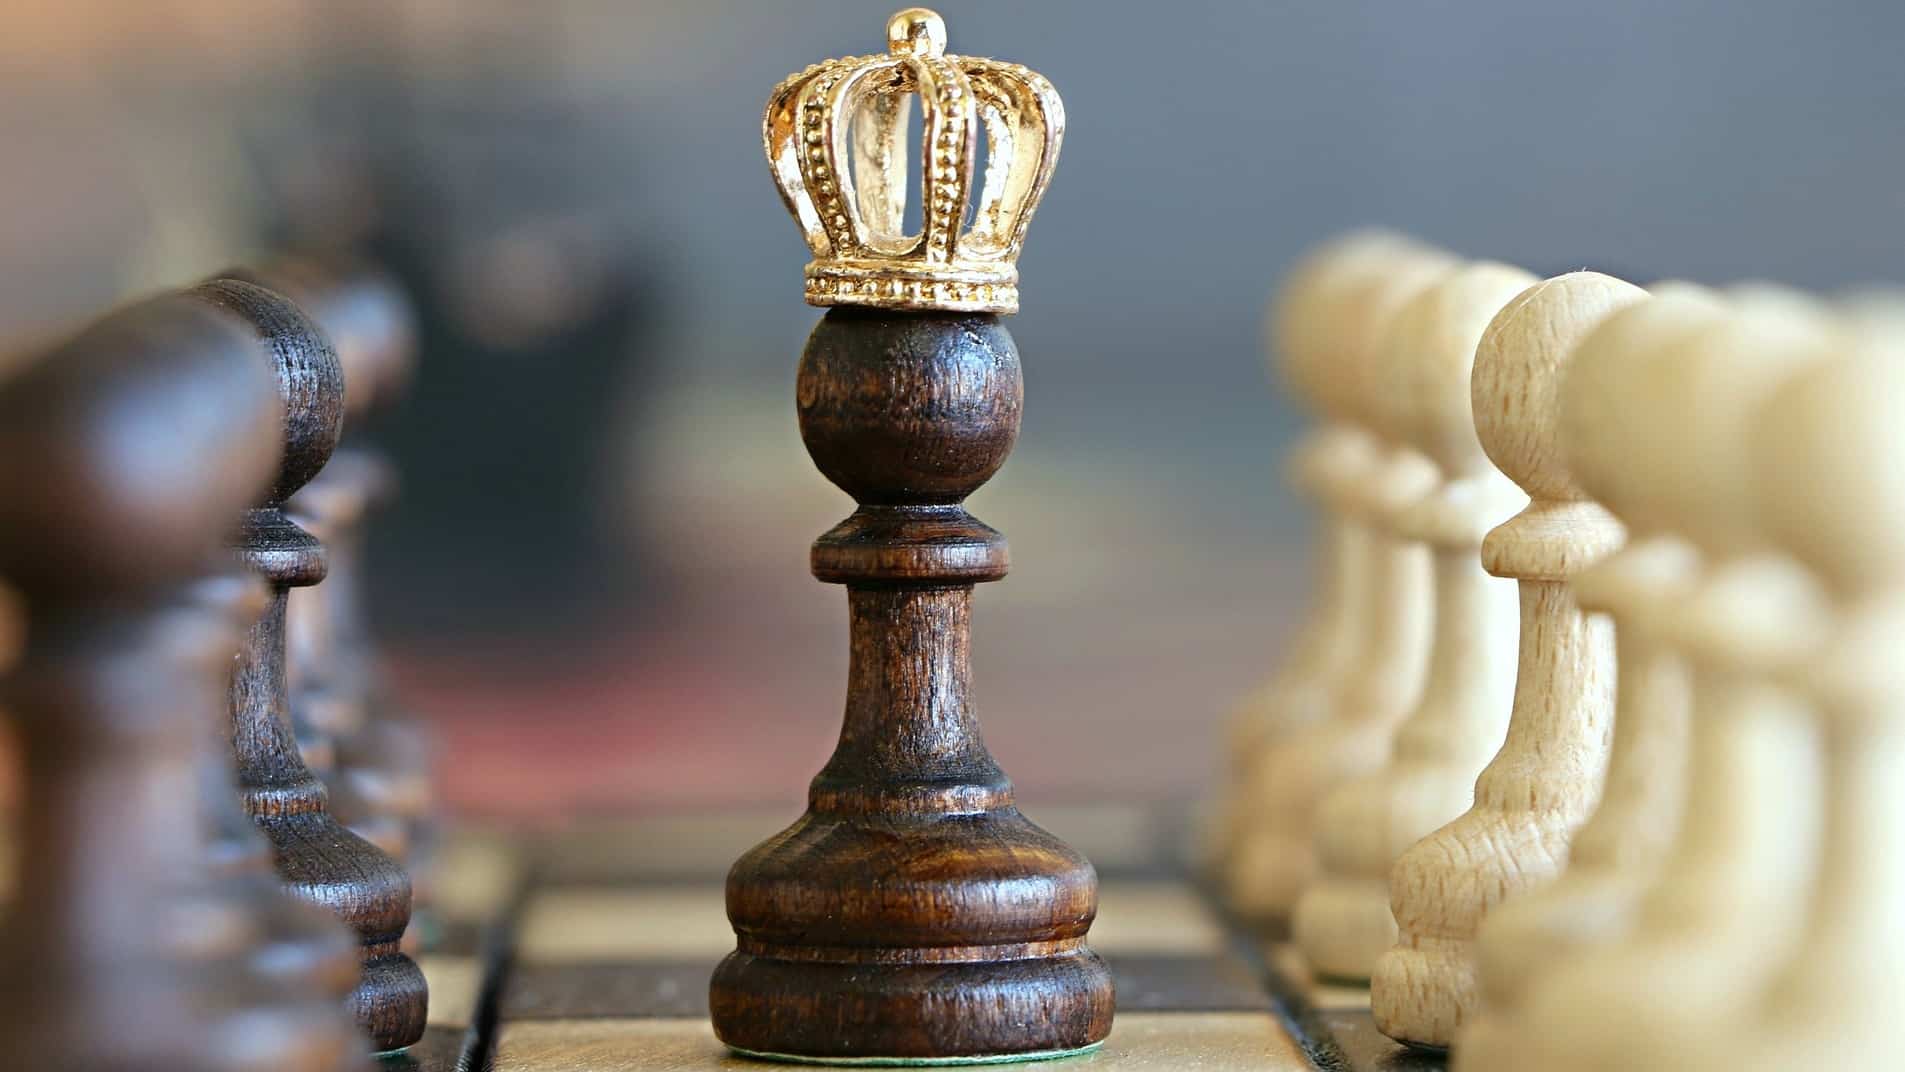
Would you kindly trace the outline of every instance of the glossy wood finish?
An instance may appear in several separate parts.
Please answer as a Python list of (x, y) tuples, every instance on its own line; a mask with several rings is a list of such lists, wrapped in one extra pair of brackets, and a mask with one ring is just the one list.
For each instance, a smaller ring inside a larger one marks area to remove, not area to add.
[(292, 591), (287, 612), (287, 644), (294, 724), (307, 759), (322, 756), (333, 816), (403, 864), (412, 877), (417, 919), (425, 903), (434, 800), (429, 733), (401, 710), (383, 680), (367, 614), (363, 569), (367, 523), (397, 497), (398, 475), (388, 456), (364, 435), (364, 422), (396, 401), (410, 383), (416, 362), (417, 320), (407, 295), (393, 277), (364, 262), (285, 257), (227, 274), (274, 289), (295, 300), (333, 344), (345, 376), (344, 440), (322, 471), (287, 503), (292, 517), (325, 544), (330, 569), (322, 585)]
[(210, 867), (196, 790), (207, 738), (240, 632), (234, 611), (248, 602), (242, 585), (222, 606), (198, 598), (194, 586), (242, 504), (263, 488), (278, 462), (281, 407), (254, 331), (203, 302), (176, 293), (120, 310), (34, 360), (0, 391), (0, 571), (22, 596), (28, 624), (26, 650), (8, 682), (6, 705), (16, 718), (25, 780), (20, 882), (0, 955), (0, 1031), (10, 1068), (332, 1070), (360, 1065), (366, 1050), (340, 1006), (295, 978), (264, 976), (250, 954), (263, 937), (249, 900)]
[(1023, 387), (1016, 347), (996, 317), (871, 312), (833, 309), (813, 331), (802, 359), (797, 387), (802, 436), (821, 471), (859, 502), (859, 510), (816, 542), (811, 559), (816, 577), (848, 586), (852, 649), (846, 715), (836, 753), (812, 783), (808, 811), (794, 825), (744, 855), (728, 875), (727, 908), (739, 941), (714, 974), (710, 994), (716, 1033), (727, 1044), (747, 1051), (812, 1058), (970, 1059), (1074, 1050), (1100, 1042), (1110, 1030), (1113, 1002), (1111, 974), (1084, 942), (1096, 909), (1097, 874), (1082, 856), (1029, 821), (1014, 807), (1011, 784), (986, 751), (969, 703), (971, 585), (1003, 576), (1009, 564), (1004, 539), (960, 504), (1004, 463), (1018, 431)]
[(240, 558), (267, 582), (271, 593), (264, 615), (250, 628), (232, 682), (232, 736), (245, 808), (272, 844), (276, 869), (294, 895), (332, 910), (354, 930), (360, 945), (362, 972), (348, 1002), (379, 1052), (401, 1048), (419, 1039), (424, 1027), (428, 993), (420, 970), (398, 947), (409, 920), (411, 888), (403, 869), (370, 843), (344, 829), (329, 813), (327, 791), (301, 760), (292, 734), (285, 651), (285, 614), (289, 590), (319, 583), (327, 571), (324, 546), (287, 516), (284, 503), (322, 468), (335, 447), (342, 415), (343, 387), (341, 368), (327, 340), (288, 299), (244, 281), (220, 280), (197, 287), (196, 294), (241, 316), (266, 344), (285, 409), (283, 461), (274, 485), (243, 515), (236, 546)]

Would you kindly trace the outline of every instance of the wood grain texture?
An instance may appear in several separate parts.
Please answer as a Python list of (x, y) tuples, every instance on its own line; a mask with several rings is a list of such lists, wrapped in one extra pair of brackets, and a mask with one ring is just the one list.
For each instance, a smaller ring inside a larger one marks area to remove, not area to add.
[[(286, 615), (294, 724), (306, 762), (326, 782), (333, 816), (400, 862), (413, 879), (413, 917), (428, 912), (437, 828), (434, 818), (433, 743), (429, 732), (400, 708), (385, 679), (369, 621), (363, 567), (369, 524), (398, 497), (399, 476), (388, 455), (364, 436), (364, 421), (395, 403), (410, 384), (417, 361), (417, 317), (408, 296), (394, 277), (368, 263), (346, 259), (285, 256), (227, 274), (276, 290), (297, 302), (334, 346), (344, 375), (345, 416), (341, 444), (325, 467), (286, 504), (293, 518), (325, 544), (329, 568), (323, 585), (292, 590)], [(434, 925), (421, 925), (406, 932), (413, 941)]]
[(241, 506), (263, 489), (277, 469), (282, 411), (260, 342), (247, 324), (176, 292), (120, 310), (31, 361), (0, 389), (0, 568), (21, 594), (28, 622), (27, 645), (8, 683), (7, 705), (17, 721), (25, 781), (21, 875), (0, 951), (0, 1025), (10, 1063), (33, 1068), (296, 1070), (328, 1072), (361, 1066), (364, 1045), (330, 996), (268, 969), (255, 958), (265, 924), (247, 890), (209, 864), (198, 791), (206, 744), (241, 627), (236, 613), (258, 602), (242, 583), (209, 599), (200, 580)]
[(1711, 323), (1718, 313), (1714, 296), (1684, 284), (1669, 284), (1666, 300), (1652, 296), (1605, 316), (1573, 351), (1557, 397), (1563, 449), (1576, 483), (1629, 527), (1628, 544), (1576, 575), (1571, 586), (1582, 609), (1605, 615), (1613, 623), (1618, 678), (1612, 742), (1599, 804), (1572, 841), (1567, 868), (1557, 881), (1500, 905), (1480, 930), (1476, 953), (1484, 1007), (1458, 1038), (1455, 1064), (1465, 1072), (1517, 1069), (1523, 1065), (1517, 1019), (1523, 997), (1546, 970), (1587, 948), (1614, 939), (1628, 930), (1639, 898), (1661, 867), (1681, 820), (1690, 703), (1687, 666), (1660, 626), (1668, 610), (1690, 595), (1701, 570), (1698, 553), (1686, 541), (1662, 529), (1646, 495), (1629, 494), (1648, 479), (1625, 471), (1633, 465), (1651, 466), (1653, 456), (1637, 454), (1636, 445), (1653, 445), (1665, 433), (1654, 424), (1667, 415), (1652, 410), (1641, 389), (1657, 380), (1664, 355)]
[(816, 327), (803, 354), (796, 390), (803, 438), (821, 471), (861, 504), (853, 516), (816, 541), (812, 560), (817, 578), (848, 585), (851, 649), (846, 713), (836, 753), (811, 784), (808, 811), (794, 825), (742, 856), (728, 876), (727, 905), (738, 946), (716, 969), (709, 993), (715, 1031), (724, 1042), (749, 1051), (819, 1057), (954, 1058), (1070, 1050), (1099, 1042), (1110, 1029), (1114, 989), (1109, 969), (1084, 943), (1096, 909), (1097, 877), (1086, 859), (1029, 821), (1015, 808), (1010, 784), (983, 746), (969, 703), (971, 585), (1003, 576), (1008, 564), (1003, 537), (967, 514), (960, 502), (1000, 468), (1017, 435), (1023, 393), (1018, 353), (997, 318), (834, 309)]
[(1445, 1048), (1478, 1005), (1473, 943), (1482, 921), (1501, 901), (1550, 881), (1564, 869), (1572, 836), (1598, 800), (1612, 725), (1615, 673), (1611, 628), (1581, 611), (1568, 585), (1572, 576), (1622, 544), (1621, 525), (1586, 496), (1565, 469), (1557, 434), (1557, 392), (1561, 374), (1580, 339), (1611, 311), (1644, 298), (1644, 291), (1609, 277), (1583, 271), (1546, 280), (1517, 296), (1491, 321), (1478, 346), (1470, 387), (1478, 436), (1491, 461), (1530, 496), (1529, 507), (1487, 534), (1481, 562), (1490, 573), (1519, 581), (1520, 621), (1516, 683), (1505, 744), (1477, 779), (1473, 807), (1405, 852), (1390, 873), (1391, 907), (1398, 926), (1398, 943), (1378, 959), (1371, 981), (1372, 1012), (1379, 1029), (1399, 1040), (1422, 1046)]
[(242, 561), (266, 581), (271, 593), (264, 614), (249, 630), (231, 682), (232, 741), (245, 808), (272, 844), (277, 873), (296, 896), (331, 910), (354, 931), (360, 944), (361, 974), (348, 1004), (378, 1051), (399, 1049), (421, 1038), (426, 1018), (427, 986), (415, 963), (398, 948), (409, 920), (411, 889), (403, 869), (373, 845), (344, 829), (329, 813), (326, 790), (304, 765), (292, 734), (284, 632), (288, 591), (321, 582), (327, 565), (322, 544), (288, 517), (285, 502), (323, 468), (335, 447), (342, 417), (343, 373), (327, 340), (290, 300), (255, 285), (232, 279), (201, 284), (196, 295), (241, 317), (264, 344), (283, 405), (283, 458), (274, 484), (242, 517), (235, 549)]
[[(1820, 644), (1826, 613), (1813, 584), (1785, 557), (1772, 553), (1752, 513), (1751, 412), (1774, 386), (1798, 368), (1828, 355), (1833, 334), (1818, 312), (1792, 296), (1730, 297), (1721, 305), (1683, 290), (1651, 300), (1655, 345), (1627, 322), (1640, 315), (1638, 308), (1608, 327), (1627, 339), (1591, 337), (1564, 390), (1565, 410), (1622, 411), (1610, 425), (1627, 434), (1575, 443), (1583, 480), (1600, 487), (1645, 530), (1687, 540), (1704, 565), (1690, 593), (1629, 601), (1627, 620), (1660, 635), (1684, 655), (1693, 675), (1682, 821), (1624, 929), (1561, 963), (1529, 989), (1512, 1029), (1498, 1041), (1504, 1058), (1569, 1069), (1672, 1062), (1692, 1023), (1723, 1024), (1743, 1015), (1796, 936), (1815, 855), (1819, 784), (1817, 743), (1802, 705), (1773, 680)], [(1624, 1025), (1612, 1034), (1589, 1026), (1609, 1021)], [(1648, 583), (1645, 591), (1666, 594), (1674, 587)], [(1578, 434), (1591, 412), (1570, 419)], [(1651, 852), (1652, 832), (1634, 848)]]

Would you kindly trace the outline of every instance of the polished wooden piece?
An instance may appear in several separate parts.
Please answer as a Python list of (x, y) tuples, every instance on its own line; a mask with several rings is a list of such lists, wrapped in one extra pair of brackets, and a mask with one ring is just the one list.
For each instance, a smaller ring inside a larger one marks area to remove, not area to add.
[(308, 762), (314, 752), (326, 761), (322, 776), (331, 794), (331, 811), (341, 822), (400, 861), (412, 877), (419, 913), (424, 900), (433, 800), (428, 733), (399, 709), (382, 677), (367, 614), (363, 569), (367, 522), (396, 497), (398, 478), (390, 458), (364, 435), (363, 423), (396, 401), (410, 382), (416, 360), (417, 329), (410, 301), (395, 279), (365, 262), (285, 257), (226, 274), (271, 288), (295, 300), (333, 344), (344, 372), (345, 406), (343, 440), (324, 469), (287, 503), (292, 517), (325, 544), (330, 568), (322, 585), (292, 591), (287, 612), (287, 643), (294, 723)]
[(292, 735), (286, 674), (285, 619), (288, 591), (321, 582), (327, 564), (322, 544), (288, 517), (284, 504), (322, 468), (335, 447), (342, 415), (342, 372), (330, 344), (294, 304), (271, 291), (238, 280), (217, 280), (198, 287), (195, 293), (242, 316), (267, 345), (285, 409), (283, 462), (272, 487), (243, 515), (236, 546), (241, 559), (268, 582), (271, 597), (264, 614), (249, 632), (232, 681), (232, 733), (241, 791), (247, 811), (272, 843), (277, 872), (297, 896), (330, 909), (350, 926), (359, 939), (363, 970), (348, 1002), (378, 1051), (400, 1049), (419, 1039), (424, 1027), (428, 991), (418, 967), (397, 948), (409, 922), (411, 891), (407, 875), (387, 854), (343, 828), (329, 812), (327, 792), (302, 761)]
[(25, 784), (19, 885), (0, 951), (0, 1029), (10, 1068), (330, 1070), (359, 1066), (366, 1049), (341, 1007), (292, 978), (262, 974), (251, 955), (262, 936), (249, 902), (209, 866), (196, 786), (206, 740), (241, 631), (237, 613), (260, 605), (240, 587), (221, 607), (193, 593), (243, 503), (265, 486), (278, 461), (281, 408), (256, 335), (241, 322), (190, 296), (172, 294), (113, 313), (32, 362), (0, 390), (0, 571), (20, 594), (27, 619), (26, 647), (8, 682), (6, 705), (16, 719)]
[(802, 436), (821, 472), (860, 502), (859, 509), (814, 544), (811, 565), (818, 579), (848, 586), (852, 650), (845, 720), (837, 750), (811, 785), (808, 811), (792, 826), (745, 854), (729, 873), (726, 901), (738, 948), (718, 966), (710, 987), (714, 1027), (722, 1041), (745, 1051), (811, 1058), (949, 1059), (1059, 1053), (1097, 1044), (1110, 1030), (1114, 992), (1106, 965), (1084, 943), (1096, 909), (1096, 873), (1081, 855), (1030, 822), (1015, 808), (1011, 784), (987, 753), (969, 704), (971, 586), (1003, 577), (1009, 563), (1004, 539), (960, 504), (1004, 463), (1018, 430), (1023, 386), (1016, 345), (996, 317), (836, 309), (817, 325), (802, 356), (797, 388)]

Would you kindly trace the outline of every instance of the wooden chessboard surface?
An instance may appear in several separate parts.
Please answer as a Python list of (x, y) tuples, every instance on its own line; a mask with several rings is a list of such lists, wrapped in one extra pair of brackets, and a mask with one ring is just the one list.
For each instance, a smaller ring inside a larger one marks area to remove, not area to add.
[[(469, 830), (453, 838), (442, 869), (436, 945), (421, 961), (432, 987), (431, 1030), (408, 1062), (421, 1071), (492, 1069), (498, 1072), (560, 1072), (771, 1067), (732, 1056), (716, 1041), (708, 1021), (707, 984), (713, 966), (734, 944), (723, 907), (722, 883), (727, 867), (744, 849), (787, 824), (795, 813), (746, 812), (578, 822), (560, 831), (510, 835)], [(1026, 805), (1027, 814), (1092, 857), (1101, 874), (1100, 912), (1091, 941), (1115, 969), (1118, 992), (1117, 1025), (1100, 1051), (1038, 1067), (1236, 1070), (1404, 1070), (1441, 1067), (1441, 1060), (1404, 1050), (1374, 1031), (1363, 990), (1314, 982), (1286, 943), (1264, 940), (1231, 926), (1181, 863), (1185, 816), (1169, 809)]]

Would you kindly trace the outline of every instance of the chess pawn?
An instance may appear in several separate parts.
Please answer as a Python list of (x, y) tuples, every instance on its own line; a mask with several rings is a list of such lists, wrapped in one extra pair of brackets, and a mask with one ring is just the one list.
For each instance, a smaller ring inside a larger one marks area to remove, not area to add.
[[(1371, 552), (1362, 523), (1333, 509), (1329, 490), (1354, 484), (1369, 468), (1374, 452), (1374, 439), (1361, 427), (1323, 420), (1291, 450), (1285, 469), (1287, 482), (1316, 508), (1312, 600), (1273, 675), (1240, 702), (1232, 715), (1227, 740), (1228, 771), (1216, 817), (1202, 854), (1206, 866), (1219, 877), (1247, 820), (1249, 775), (1267, 743), (1322, 719), (1357, 660), (1368, 630), (1363, 620)], [(1293, 270), (1272, 306), (1268, 327), (1285, 392), (1311, 413), (1322, 414), (1309, 371), (1329, 364), (1342, 346), (1343, 316), (1335, 310), (1354, 281), (1425, 252), (1409, 239), (1383, 231), (1359, 231), (1330, 242), (1307, 255)]]
[(353, 930), (360, 944), (360, 977), (348, 1000), (354, 1016), (380, 1053), (405, 1048), (422, 1036), (428, 991), (417, 965), (398, 949), (409, 920), (411, 892), (407, 875), (386, 853), (346, 830), (329, 814), (327, 791), (303, 763), (291, 733), (284, 636), (287, 595), (292, 588), (317, 584), (326, 574), (325, 548), (287, 516), (284, 503), (324, 465), (334, 448), (341, 418), (342, 375), (328, 341), (290, 301), (268, 290), (236, 280), (218, 280), (198, 286), (192, 293), (245, 319), (267, 344), (285, 407), (283, 462), (273, 486), (242, 518), (237, 546), (239, 557), (268, 582), (270, 595), (265, 613), (249, 631), (231, 684), (232, 734), (240, 788), (246, 809), (272, 844), (276, 872), (296, 896), (331, 910)]
[[(1817, 748), (1804, 705), (1780, 680), (1811, 659), (1826, 630), (1817, 587), (1785, 556), (1769, 548), (1767, 529), (1754, 517), (1751, 442), (1763, 435), (1752, 416), (1781, 383), (1831, 354), (1835, 335), (1819, 311), (1801, 300), (1761, 292), (1733, 298), (1724, 316), (1624, 375), (1610, 369), (1608, 404), (1621, 406), (1640, 435), (1626, 444), (1621, 478), (1637, 506), (1692, 543), (1709, 565), (1692, 595), (1663, 611), (1664, 627), (1692, 669), (1691, 728), (1684, 821), (1655, 881), (1643, 894), (1627, 933), (1558, 967), (1530, 987), (1515, 1029), (1519, 1052), (1545, 1069), (1676, 1066), (1701, 1025), (1731, 1022), (1762, 987), (1796, 936), (1813, 867), (1818, 806)], [(1618, 1033), (1595, 1026), (1620, 1022)]]
[(328, 465), (288, 503), (293, 518), (325, 544), (330, 568), (323, 585), (293, 590), (287, 612), (287, 641), (295, 726), (308, 767), (314, 753), (321, 756), (333, 816), (405, 865), (416, 888), (420, 911), (424, 885), (418, 870), (433, 800), (429, 746), (423, 729), (391, 713), (365, 611), (362, 572), (366, 519), (395, 496), (396, 474), (383, 452), (363, 442), (356, 429), (406, 389), (415, 362), (416, 326), (409, 302), (394, 278), (362, 265), (282, 257), (260, 267), (235, 270), (225, 275), (273, 289), (296, 301), (330, 339), (345, 373), (344, 439)]
[(1529, 507), (1489, 533), (1482, 546), (1482, 566), (1495, 576), (1517, 579), (1520, 610), (1517, 677), (1505, 741), (1476, 781), (1473, 807), (1405, 852), (1390, 873), (1391, 907), (1398, 926), (1398, 943), (1379, 958), (1372, 978), (1372, 1011), (1379, 1030), (1418, 1047), (1445, 1048), (1477, 1005), (1473, 942), (1483, 918), (1506, 898), (1554, 879), (1566, 862), (1570, 839), (1597, 802), (1611, 728), (1614, 670), (1611, 631), (1604, 620), (1592, 620), (1576, 603), (1569, 584), (1575, 575), (1619, 546), (1625, 536), (1618, 522), (1591, 501), (1566, 472), (1557, 435), (1559, 381), (1574, 348), (1606, 315), (1646, 296), (1640, 288), (1593, 272), (1575, 272), (1538, 283), (1514, 299), (1491, 321), (1478, 346), (1471, 385), (1477, 434), (1490, 460), (1531, 497)]
[(1612, 743), (1600, 803), (1572, 841), (1566, 869), (1555, 882), (1498, 906), (1480, 929), (1476, 946), (1483, 1007), (1456, 1040), (1455, 1069), (1520, 1069), (1515, 1016), (1521, 997), (1539, 974), (1588, 945), (1608, 941), (1626, 930), (1640, 896), (1662, 866), (1678, 830), (1684, 793), (1690, 700), (1687, 666), (1666, 634), (1665, 619), (1692, 595), (1701, 573), (1698, 553), (1671, 530), (1671, 513), (1652, 502), (1644, 481), (1665, 430), (1647, 423), (1658, 415), (1632, 396), (1657, 374), (1661, 356), (1721, 320), (1723, 308), (1714, 294), (1689, 284), (1667, 283), (1655, 289), (1654, 297), (1609, 314), (1576, 348), (1560, 392), (1560, 434), (1570, 474), (1585, 491), (1624, 523), (1629, 543), (1574, 577), (1573, 590), (1579, 606), (1613, 621), (1618, 670)]
[[(247, 953), (253, 975), (268, 982), (323, 995), (341, 1010), (357, 981), (360, 968), (356, 941), (329, 911), (290, 896), (273, 871), (270, 845), (242, 808), (233, 774), (226, 698), (221, 696), (200, 736), (196, 765), (199, 777), (199, 804), (207, 839), (204, 858), (208, 873), (235, 910), (249, 915), (257, 933)], [(228, 623), (237, 638), (264, 613), (266, 594), (260, 579), (217, 568), (189, 586), (184, 597)]]
[[(1330, 788), (1383, 762), (1390, 734), (1418, 695), (1427, 658), (1430, 592), (1426, 551), (1395, 533), (1395, 516), (1434, 485), (1434, 467), (1415, 450), (1398, 444), (1372, 424), (1365, 385), (1384, 332), (1402, 304), (1454, 266), (1446, 254), (1407, 249), (1390, 258), (1361, 265), (1324, 309), (1335, 325), (1336, 348), (1308, 350), (1313, 359), (1290, 371), (1305, 378), (1331, 424), (1360, 439), (1359, 467), (1334, 466), (1319, 489), (1328, 501), (1327, 511), (1356, 529), (1364, 549), (1359, 620), (1363, 633), (1354, 663), (1335, 685), (1322, 719), (1267, 739), (1251, 759), (1238, 793), (1226, 888), (1232, 910), (1257, 925), (1283, 925), (1317, 870), (1311, 832), (1315, 806)], [(1311, 329), (1328, 338), (1327, 325)]]
[(1488, 460), (1476, 438), (1470, 408), (1470, 372), (1477, 342), (1488, 322), (1505, 303), (1536, 280), (1529, 274), (1501, 264), (1479, 263), (1455, 271), (1411, 299), (1392, 321), (1375, 385), (1397, 436), (1425, 453), (1443, 475), (1439, 486), (1397, 516), (1397, 529), (1432, 550), (1434, 601), (1432, 653), (1421, 699), (1396, 734), (1391, 759), (1383, 769), (1337, 788), (1318, 811), (1315, 842), (1322, 874), (1302, 895), (1295, 917), (1294, 934), (1312, 970), (1330, 977), (1366, 980), (1377, 957), (1397, 940), (1388, 894), (1388, 871), (1402, 851), (1470, 806), (1476, 774), (1501, 745), (1514, 678), (1513, 654), (1517, 612), (1515, 586), (1482, 571), (1478, 553), (1486, 531), (1525, 505), (1526, 499)]
[[(1371, 448), (1366, 431), (1325, 422), (1308, 431), (1290, 453), (1286, 478), (1296, 491), (1322, 508), (1310, 574), (1318, 580), (1311, 601), (1272, 676), (1242, 701), (1232, 715), (1227, 753), (1237, 774), (1268, 738), (1322, 719), (1341, 677), (1352, 665), (1363, 632), (1359, 618), (1363, 558), (1359, 527), (1340, 520), (1327, 510), (1326, 489), (1363, 471)], [(1309, 253), (1292, 271), (1272, 307), (1269, 324), (1272, 354), (1281, 362), (1284, 390), (1303, 408), (1315, 413), (1322, 407), (1309, 391), (1304, 369), (1328, 363), (1340, 342), (1326, 328), (1331, 300), (1360, 272), (1376, 271), (1402, 257), (1415, 256), (1419, 247), (1404, 237), (1380, 231), (1359, 231), (1332, 241)]]
[(1755, 511), (1781, 544), (1813, 571), (1828, 591), (1836, 618), (1831, 643), (1798, 675), (1818, 712), (1827, 772), (1823, 849), (1802, 936), (1765, 993), (1748, 1013), (1705, 1035), (1703, 1053), (1688, 1066), (1706, 1069), (1879, 1068), (1897, 1063), (1896, 1016), (1905, 1006), (1905, 916), (1898, 908), (1905, 900), (1905, 680), (1898, 656), (1905, 639), (1905, 495), (1896, 461), (1905, 450), (1899, 414), (1905, 407), (1905, 332), (1898, 326), (1866, 323), (1850, 334), (1845, 356), (1802, 372), (1760, 411), (1748, 452), (1755, 474)]
[[(838, 749), (811, 786), (808, 812), (795, 825), (744, 855), (728, 875), (727, 902), (739, 946), (717, 969), (710, 989), (717, 1035), (744, 1052), (832, 1058), (871, 1055), (917, 1059), (1065, 1051), (1093, 1045), (1108, 1031), (1113, 1006), (1110, 973), (1083, 942), (1095, 912), (1096, 878), (1089, 862), (1016, 811), (1009, 782), (986, 752), (967, 698), (971, 586), (1003, 576), (1007, 563), (1004, 540), (957, 505), (1000, 466), (1016, 437), (1022, 390), (1017, 348), (995, 317), (832, 309), (815, 329), (802, 356), (797, 387), (803, 438), (820, 469), (862, 504), (855, 514), (815, 543), (814, 575), (848, 586), (852, 634), (847, 709)], [(902, 448), (922, 436), (939, 446), (930, 451)]]
[(0, 390), (0, 569), (21, 593), (29, 625), (24, 654), (9, 683), (8, 706), (18, 726), (27, 802), (21, 833), (23, 868), (0, 950), (0, 1025), (10, 1064), (36, 1068), (332, 1071), (358, 1066), (365, 1052), (348, 1019), (320, 995), (274, 984), (250, 972), (244, 948), (257, 937), (208, 873), (195, 796), (196, 757), (239, 636), (230, 618), (176, 595), (215, 553), (233, 514), (266, 483), (277, 460), (281, 409), (251, 332), (190, 298), (172, 294), (119, 310), (39, 357)]

